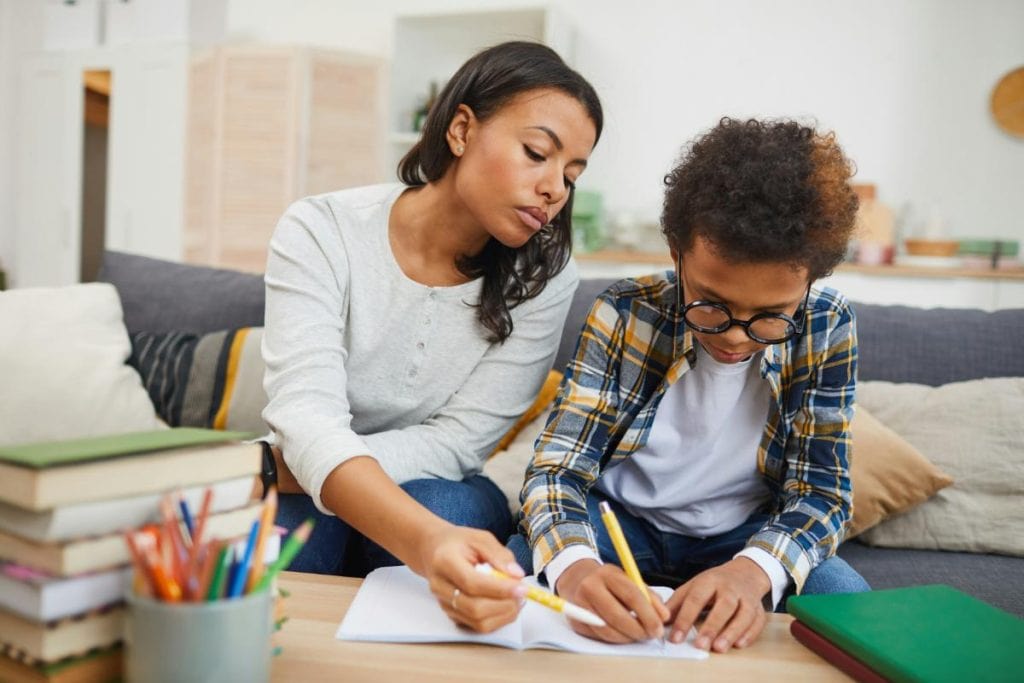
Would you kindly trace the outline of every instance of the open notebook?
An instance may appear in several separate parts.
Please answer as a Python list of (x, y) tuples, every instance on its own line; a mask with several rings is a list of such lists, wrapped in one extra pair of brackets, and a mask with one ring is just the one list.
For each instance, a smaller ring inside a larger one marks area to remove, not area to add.
[[(525, 605), (516, 621), (491, 633), (479, 634), (457, 626), (445, 614), (430, 591), (426, 580), (404, 566), (377, 569), (366, 577), (336, 634), (336, 638), (346, 640), (419, 643), (438, 642), (463, 642), (487, 644), (516, 649), (553, 649), (591, 655), (637, 656), (689, 659), (705, 659), (709, 654), (692, 646), (695, 630), (682, 644), (654, 641), (625, 644), (610, 644), (590, 639), (575, 633), (561, 614), (529, 601)], [(663, 599), (672, 593), (670, 589), (655, 587)]]

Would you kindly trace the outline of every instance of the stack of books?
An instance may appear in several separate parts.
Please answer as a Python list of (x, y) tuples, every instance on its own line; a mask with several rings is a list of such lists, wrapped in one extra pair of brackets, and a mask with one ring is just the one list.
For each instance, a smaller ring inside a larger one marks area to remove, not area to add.
[(1024, 667), (1024, 620), (946, 585), (926, 585), (861, 593), (795, 596), (788, 599), (787, 609), (795, 618), (790, 627), (792, 635), (807, 647), (854, 679), (866, 683), (914, 681), (1000, 681), (1019, 680)]
[(160, 500), (167, 492), (177, 492), (188, 508), (197, 509), (208, 488), (211, 492), (206, 534), (209, 538), (243, 539), (260, 513), (260, 506), (249, 502), (261, 463), (260, 445), (241, 442), (248, 434), (200, 429), (180, 428), (150, 432), (0, 448), (0, 681), (99, 681), (120, 679), (122, 660), (119, 644), (123, 635), (123, 599), (132, 582), (131, 558), (124, 531), (160, 522)]

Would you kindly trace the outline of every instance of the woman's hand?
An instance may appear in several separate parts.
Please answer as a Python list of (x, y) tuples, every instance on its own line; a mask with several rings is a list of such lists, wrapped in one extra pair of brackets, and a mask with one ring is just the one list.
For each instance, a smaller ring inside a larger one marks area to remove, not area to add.
[(560, 595), (571, 602), (595, 613), (607, 623), (606, 627), (596, 627), (570, 620), (571, 625), (575, 631), (585, 636), (612, 643), (624, 643), (664, 637), (664, 623), (669, 619), (669, 611), (657, 595), (648, 589), (649, 600), (617, 565), (601, 564), (594, 560), (579, 560), (568, 567), (559, 578), (557, 588)]
[[(321, 500), (326, 507), (362, 534), (374, 541), (429, 581), (430, 587), (442, 608), (454, 621), (479, 632), (489, 632), (512, 621), (517, 617), (526, 588), (518, 583), (524, 572), (515, 562), (514, 555), (486, 531), (453, 525), (423, 507), (390, 479), (373, 457), (361, 456), (346, 460), (329, 474), (321, 490)], [(512, 579), (500, 579), (476, 571), (476, 565), (484, 562), (508, 574)]]
[[(436, 532), (425, 537), (422, 542), (420, 567), (428, 580), (432, 591), (445, 613), (455, 622), (478, 632), (490, 632), (516, 620), (527, 588), (518, 581), (525, 575), (511, 552), (500, 544), (491, 533), (481, 530), (447, 524)], [(476, 571), (475, 566), (483, 561), (509, 575), (512, 579), (501, 579)]]

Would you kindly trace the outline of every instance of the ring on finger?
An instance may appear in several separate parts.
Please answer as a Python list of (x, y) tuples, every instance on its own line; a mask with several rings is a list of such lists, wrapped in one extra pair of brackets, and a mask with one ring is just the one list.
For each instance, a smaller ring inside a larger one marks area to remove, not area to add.
[(453, 610), (457, 611), (457, 600), (461, 594), (460, 588), (455, 588), (452, 597), (450, 601), (450, 605)]

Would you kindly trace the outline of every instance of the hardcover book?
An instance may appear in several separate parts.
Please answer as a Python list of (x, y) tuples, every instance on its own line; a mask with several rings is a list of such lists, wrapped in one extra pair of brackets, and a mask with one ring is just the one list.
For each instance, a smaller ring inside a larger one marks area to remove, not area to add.
[(240, 442), (250, 434), (191, 428), (175, 428), (163, 430), (0, 448), (0, 501), (29, 510), (43, 510), (63, 505), (164, 491), (234, 478), (259, 472), (262, 457), (260, 445)]
[[(149, 523), (160, 522), (159, 503), (162, 492), (65, 505), (42, 511), (28, 510), (5, 503), (0, 503), (0, 531), (40, 543), (57, 543), (90, 536), (102, 536), (127, 528), (137, 528)], [(247, 475), (209, 484), (199, 485), (182, 490), (182, 495), (192, 510), (199, 510), (205, 489), (209, 487), (214, 492), (210, 512), (214, 514), (243, 507), (251, 498), (255, 480), (255, 475)]]
[(928, 585), (858, 593), (793, 596), (787, 601), (787, 610), (814, 631), (885, 678), (896, 681), (1001, 681), (1024, 670), (1024, 620), (946, 585)]
[[(15, 562), (50, 574), (64, 576), (86, 573), (128, 564), (131, 560), (124, 535), (120, 533), (78, 539), (58, 544), (40, 544), (0, 531), (0, 559)], [(255, 504), (246, 507), (209, 516), (203, 538), (232, 538), (246, 534), (252, 523), (259, 516), (261, 507)]]

